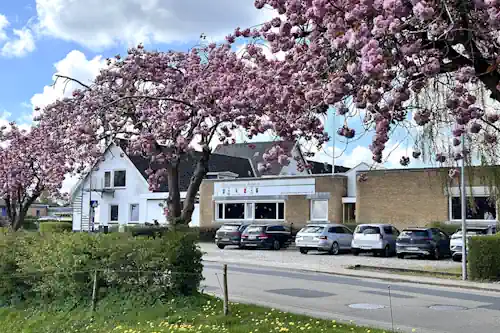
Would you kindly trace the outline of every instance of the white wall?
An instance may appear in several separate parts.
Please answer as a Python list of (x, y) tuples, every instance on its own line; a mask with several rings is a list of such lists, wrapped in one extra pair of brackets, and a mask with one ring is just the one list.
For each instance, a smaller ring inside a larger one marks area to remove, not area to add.
[(361, 171), (368, 171), (370, 168), (370, 166), (364, 163), (361, 163), (347, 171), (345, 174), (347, 177), (347, 196), (350, 197), (356, 197), (357, 182), (356, 173), (356, 172)]
[[(90, 189), (90, 179), (92, 179), (92, 189), (102, 189), (104, 186), (104, 173), (107, 171), (122, 170), (126, 170), (126, 184), (125, 188), (115, 188), (114, 193), (92, 192), (89, 198), (89, 192), (84, 191), (83, 196), (83, 213), (84, 217), (88, 216), (89, 208), (89, 199), (98, 201), (99, 206), (95, 211), (97, 216), (94, 221), (99, 222), (103, 225), (108, 225), (110, 221), (110, 206), (115, 204), (119, 206), (118, 223), (125, 224), (129, 223), (130, 208), (130, 204), (139, 204), (140, 218), (139, 222), (144, 223), (145, 219), (146, 204), (140, 195), (150, 193), (147, 182), (119, 147), (112, 145), (107, 151), (104, 156), (104, 161), (98, 164), (90, 176), (87, 176), (83, 183), (84, 189)], [(80, 218), (76, 212), (74, 219), (74, 230), (79, 230)], [(75, 197), (81, 195), (81, 188), (79, 188), (80, 193), (75, 193)], [(113, 173), (110, 177), (113, 178)]]
[[(82, 211), (85, 219), (89, 214), (89, 199), (98, 200), (99, 206), (95, 211), (96, 215), (95, 221), (97, 226), (99, 222), (103, 225), (110, 225), (110, 205), (119, 205), (118, 224), (126, 224), (130, 223), (130, 204), (139, 204), (139, 223), (152, 222), (155, 218), (160, 223), (165, 223), (166, 220), (163, 214), (163, 207), (159, 207), (159, 203), (164, 203), (169, 193), (154, 193), (149, 191), (149, 187), (147, 182), (133, 164), (119, 147), (112, 145), (104, 155), (104, 161), (99, 164), (93, 171), (91, 176), (93, 189), (102, 189), (104, 186), (104, 173), (107, 171), (122, 170), (126, 170), (126, 184), (125, 188), (116, 188), (114, 193), (105, 193), (92, 191), (90, 198), (88, 190), (83, 192), (83, 204)], [(81, 186), (85, 189), (90, 189), (90, 179), (88, 176), (80, 187), (75, 190), (74, 199), (82, 195)], [(80, 227), (81, 221), (80, 214), (74, 211), (73, 216), (73, 230), (77, 231), (81, 229)], [(199, 224), (199, 210), (197, 204), (192, 219), (194, 224)], [(185, 192), (182, 192), (180, 198), (185, 198)]]

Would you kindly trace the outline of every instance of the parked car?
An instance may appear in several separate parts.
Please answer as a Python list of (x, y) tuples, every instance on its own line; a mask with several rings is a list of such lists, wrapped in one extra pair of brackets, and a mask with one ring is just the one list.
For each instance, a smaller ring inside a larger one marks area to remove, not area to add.
[(241, 247), (241, 236), (243, 231), (247, 228), (249, 224), (239, 223), (228, 223), (223, 225), (217, 230), (215, 238), (215, 242), (217, 246), (221, 249), (225, 249), (225, 246), (231, 245), (235, 245)]
[(352, 252), (355, 256), (362, 252), (371, 252), (375, 255), (380, 255), (388, 257), (396, 252), (396, 240), (399, 235), (399, 231), (394, 226), (387, 224), (361, 224), (356, 227), (353, 235), (353, 239), (351, 244)]
[[(458, 229), (451, 237), (450, 246), (451, 256), (454, 261), (462, 261), (462, 251), (463, 245), (462, 234), (462, 230)], [(469, 237), (473, 236), (490, 235), (496, 233), (496, 226), (489, 226), (487, 227), (472, 227), (466, 228), (467, 232), (466, 236)]]
[(342, 250), (351, 250), (352, 232), (349, 228), (339, 224), (310, 224), (300, 230), (297, 234), (295, 240), (295, 244), (299, 249), (301, 253), (306, 254), (311, 250), (315, 250), (329, 252), (330, 254), (337, 255)]
[(254, 224), (247, 227), (244, 231), (241, 238), (241, 248), (264, 248), (278, 250), (283, 247), (287, 247), (290, 243), (292, 238), (291, 231), (285, 226), (278, 224), (260, 225)]
[(415, 255), (429, 257), (438, 260), (445, 256), (451, 255), (450, 248), (450, 239), (448, 235), (441, 230), (436, 228), (409, 228), (402, 231), (396, 241), (397, 258), (403, 258), (407, 255)]

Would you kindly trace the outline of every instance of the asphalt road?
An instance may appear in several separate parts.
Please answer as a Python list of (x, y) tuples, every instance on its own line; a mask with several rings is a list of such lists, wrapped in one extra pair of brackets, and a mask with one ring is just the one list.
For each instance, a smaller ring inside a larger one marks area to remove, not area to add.
[[(352, 321), (359, 325), (367, 325), (391, 330), (391, 309), (395, 329), (405, 332), (430, 333), (453, 333), (498, 332), (500, 325), (500, 293), (477, 291), (403, 283), (397, 283), (366, 279), (284, 269), (266, 268), (242, 264), (233, 264), (228, 266), (228, 280), (230, 301), (257, 304), (296, 313), (301, 313), (321, 318), (334, 319), (347, 322)], [(205, 262), (203, 287), (206, 292), (221, 296), (222, 264)]]

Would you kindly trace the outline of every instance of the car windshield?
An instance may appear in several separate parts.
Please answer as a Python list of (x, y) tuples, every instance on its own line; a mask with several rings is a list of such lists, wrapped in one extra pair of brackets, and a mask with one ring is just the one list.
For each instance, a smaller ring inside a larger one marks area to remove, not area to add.
[(380, 234), (380, 228), (377, 226), (357, 226), (355, 232), (355, 233), (362, 234)]
[(417, 238), (423, 238), (428, 237), (428, 232), (425, 230), (403, 230), (401, 233), (400, 237)]
[(261, 226), (251, 226), (247, 228), (245, 232), (249, 234), (252, 234), (259, 233), (263, 232), (265, 227)]
[(323, 226), (309, 226), (304, 228), (299, 232), (304, 233), (319, 233), (323, 232), (324, 228)]
[(224, 225), (219, 229), (222, 231), (237, 231), (239, 227), (239, 225)]

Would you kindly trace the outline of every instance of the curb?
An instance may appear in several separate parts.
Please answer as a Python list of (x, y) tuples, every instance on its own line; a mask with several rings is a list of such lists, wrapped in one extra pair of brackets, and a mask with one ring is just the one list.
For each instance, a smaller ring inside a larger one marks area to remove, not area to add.
[(442, 282), (422, 281), (406, 279), (402, 277), (397, 277), (361, 275), (343, 272), (330, 272), (313, 269), (305, 269), (287, 268), (256, 264), (249, 264), (233, 262), (229, 262), (207, 259), (203, 259), (204, 262), (234, 264), (242, 266), (252, 266), (261, 268), (284, 269), (291, 271), (306, 273), (318, 273), (330, 275), (343, 276), (364, 279), (378, 280), (402, 283), (410, 283), (414, 284), (455, 288), (500, 293), (500, 284), (498, 289), (478, 286), (474, 285), (465, 285), (446, 283), (450, 280), (442, 279)]

